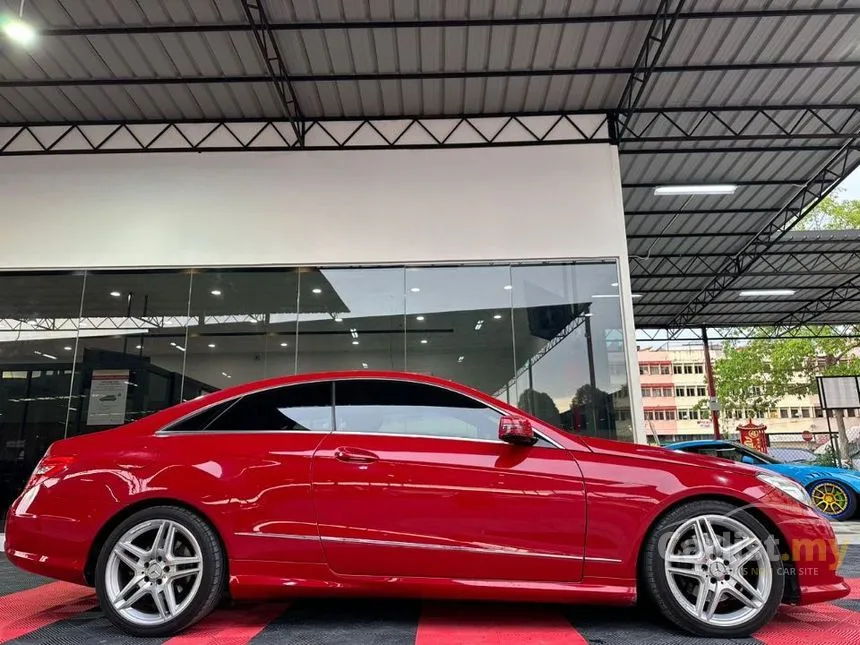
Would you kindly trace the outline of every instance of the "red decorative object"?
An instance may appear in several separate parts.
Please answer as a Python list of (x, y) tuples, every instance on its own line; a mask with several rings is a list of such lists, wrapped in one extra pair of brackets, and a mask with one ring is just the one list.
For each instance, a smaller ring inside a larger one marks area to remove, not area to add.
[(747, 424), (738, 426), (737, 428), (740, 434), (740, 440), (742, 444), (763, 453), (767, 453), (767, 439), (766, 432), (767, 426), (762, 424), (755, 424), (750, 418)]

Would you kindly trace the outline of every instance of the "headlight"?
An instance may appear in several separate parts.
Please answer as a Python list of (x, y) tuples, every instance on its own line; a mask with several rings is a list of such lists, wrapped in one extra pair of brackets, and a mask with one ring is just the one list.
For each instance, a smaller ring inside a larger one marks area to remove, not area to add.
[(760, 473), (755, 476), (762, 481), (779, 490), (800, 502), (810, 507), (814, 506), (811, 498), (805, 488), (797, 482), (777, 474), (771, 473)]

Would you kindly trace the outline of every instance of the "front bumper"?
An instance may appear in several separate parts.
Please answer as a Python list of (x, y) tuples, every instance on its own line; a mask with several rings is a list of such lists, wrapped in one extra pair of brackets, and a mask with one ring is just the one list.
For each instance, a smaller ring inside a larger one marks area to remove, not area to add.
[(815, 511), (775, 490), (765, 498), (760, 508), (777, 526), (782, 536), (777, 545), (786, 575), (791, 575), (796, 583), (790, 602), (805, 605), (834, 600), (844, 597), (850, 593), (850, 588), (837, 571), (848, 548), (844, 545), (839, 545), (830, 523)]

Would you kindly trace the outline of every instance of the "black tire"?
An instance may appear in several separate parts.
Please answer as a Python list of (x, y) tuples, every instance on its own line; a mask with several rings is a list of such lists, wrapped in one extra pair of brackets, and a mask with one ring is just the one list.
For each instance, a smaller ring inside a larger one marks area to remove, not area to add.
[[(213, 610), (225, 594), (227, 577), (226, 557), (218, 535), (208, 523), (198, 515), (184, 508), (166, 505), (147, 508), (135, 513), (120, 523), (110, 534), (102, 547), (96, 564), (95, 585), (100, 606), (109, 620), (115, 625), (130, 634), (141, 637), (172, 636), (201, 620)], [(138, 625), (128, 620), (114, 608), (107, 595), (105, 578), (108, 559), (116, 543), (127, 531), (146, 520), (172, 520), (181, 525), (194, 535), (200, 546), (202, 561), (202, 578), (196, 596), (178, 616), (161, 625), (147, 626)]]
[(642, 581), (649, 598), (665, 617), (681, 628), (695, 635), (707, 637), (738, 638), (747, 637), (770, 621), (776, 613), (782, 600), (785, 582), (784, 575), (780, 562), (769, 558), (768, 562), (771, 567), (772, 583), (770, 594), (758, 614), (741, 624), (729, 627), (711, 625), (688, 613), (676, 599), (669, 586), (664, 567), (664, 555), (659, 548), (667, 543), (665, 538), (684, 522), (695, 517), (705, 515), (726, 515), (739, 522), (752, 531), (766, 546), (776, 538), (760, 521), (750, 514), (728, 503), (714, 500), (704, 500), (684, 504), (670, 511), (653, 526), (646, 540), (642, 556), (641, 569)]

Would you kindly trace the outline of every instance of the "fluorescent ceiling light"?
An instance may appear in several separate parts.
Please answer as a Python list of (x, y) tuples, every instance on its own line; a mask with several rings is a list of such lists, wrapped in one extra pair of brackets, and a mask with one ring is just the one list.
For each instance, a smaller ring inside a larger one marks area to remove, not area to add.
[(286, 342), (281, 342), (280, 345), (282, 347), (287, 347), (288, 345), (288, 343)]
[(208, 346), (210, 348), (215, 348), (216, 346), (216, 344), (214, 343), (209, 343)]
[(609, 285), (612, 287), (618, 287), (619, 285), (619, 283), (618, 282), (614, 282)]
[(368, 364), (365, 362), (363, 362), (362, 365), (363, 368), (366, 369), (368, 368)]
[(619, 294), (593, 294), (590, 298), (594, 299), (618, 298)]
[(229, 378), (233, 378), (227, 373), (222, 371), (221, 375), (229, 379)]
[(54, 360), (57, 360), (57, 357), (53, 355), (46, 353), (41, 352), (35, 349), (34, 354), (47, 358)]
[(631, 297), (635, 299), (635, 298), (639, 298), (643, 297), (642, 294), (632, 294)]
[(211, 295), (215, 296), (219, 296), (223, 294), (222, 293), (221, 290), (215, 289), (214, 289), (210, 291)]
[(740, 291), (739, 295), (742, 297), (755, 297), (778, 296), (789, 296), (794, 295), (797, 291), (790, 289), (762, 289), (760, 290), (746, 290)]
[(492, 317), (497, 320), (498, 320), (502, 318), (502, 315), (500, 314), (496, 314)]
[(70, 346), (66, 346), (62, 349), (64, 349), (64, 351), (72, 351), (73, 348)]
[(312, 293), (316, 294), (320, 294), (322, 293), (322, 289), (320, 288), (313, 288), (312, 291)]
[(484, 322), (483, 320), (478, 320), (475, 325), (474, 329), (476, 330), (480, 330)]
[(23, 45), (27, 45), (33, 42), (36, 37), (36, 32), (34, 28), (22, 20), (14, 19), (9, 19), (2, 27), (3, 32), (11, 39)]
[(352, 343), (354, 345), (359, 345), (359, 341), (357, 340), (353, 340)]
[(338, 323), (342, 323), (343, 322), (343, 318), (340, 316), (336, 316), (334, 319), (334, 321)]
[(412, 287), (410, 290), (411, 292), (416, 293), (420, 292), (420, 288), (416, 287)]
[(735, 193), (737, 186), (732, 184), (704, 184), (702, 185), (668, 185), (655, 187), (654, 191), (654, 195), (662, 196), (683, 195), (729, 195)]
[(419, 316), (416, 316), (416, 320), (419, 321), (423, 321), (425, 320), (425, 316), (421, 315), (417, 315)]
[(464, 361), (465, 357), (466, 356), (459, 356), (458, 359), (458, 363), (462, 363)]
[(420, 342), (422, 344), (427, 344), (429, 341), (426, 339), (421, 339)]
[(135, 346), (135, 349), (139, 349), (138, 350), (142, 349), (142, 345), (139, 344)]
[(121, 295), (122, 294), (118, 291), (111, 291), (109, 295), (110, 295), (113, 297), (120, 297)]
[(593, 313), (589, 312), (584, 314), (583, 313), (584, 317), (593, 317)]
[(504, 290), (510, 290), (512, 289), (512, 285), (508, 284), (508, 285), (503, 286)]

